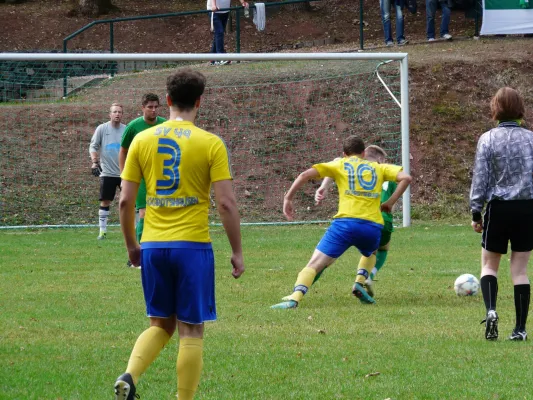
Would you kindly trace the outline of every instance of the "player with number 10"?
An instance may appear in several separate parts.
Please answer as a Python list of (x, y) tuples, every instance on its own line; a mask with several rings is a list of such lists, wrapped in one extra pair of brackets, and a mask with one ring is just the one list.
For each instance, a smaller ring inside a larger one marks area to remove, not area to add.
[[(374, 267), (376, 258), (373, 253), (379, 245), (383, 223), (382, 211), (390, 212), (393, 206), (405, 191), (411, 181), (411, 176), (401, 171), (403, 167), (390, 164), (381, 164), (364, 159), (365, 147), (363, 140), (355, 136), (350, 136), (343, 141), (343, 158), (326, 163), (316, 164), (298, 176), (285, 196), (283, 207), (284, 214), (291, 221), (294, 216), (293, 198), (298, 189), (311, 179), (330, 177), (334, 179), (339, 191), (339, 207), (331, 225), (319, 243), (306, 267), (302, 269), (297, 278), (292, 294), (283, 298), (281, 303), (272, 306), (272, 308), (288, 309), (297, 307), (318, 273), (333, 263), (351, 246), (355, 246), (365, 258), (366, 262), (360, 264), (353, 293), (364, 303), (375, 303), (374, 299), (367, 293), (363, 286), (370, 270)], [(379, 206), (383, 181), (395, 181), (399, 184), (389, 199)]]

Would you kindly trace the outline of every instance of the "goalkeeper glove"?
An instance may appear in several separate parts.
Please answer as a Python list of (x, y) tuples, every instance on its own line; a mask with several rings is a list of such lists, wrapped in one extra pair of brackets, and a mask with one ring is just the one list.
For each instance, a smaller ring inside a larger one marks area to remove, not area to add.
[(99, 177), (102, 171), (101, 167), (99, 163), (93, 163), (91, 169), (92, 175), (96, 177)]

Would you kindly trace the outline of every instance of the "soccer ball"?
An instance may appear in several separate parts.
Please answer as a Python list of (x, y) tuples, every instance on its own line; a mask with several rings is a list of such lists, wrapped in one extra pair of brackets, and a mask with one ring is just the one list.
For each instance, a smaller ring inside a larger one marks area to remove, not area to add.
[(471, 274), (463, 274), (458, 277), (455, 281), (454, 286), (455, 291), (458, 296), (474, 296), (478, 293), (480, 286), (479, 280), (475, 276)]

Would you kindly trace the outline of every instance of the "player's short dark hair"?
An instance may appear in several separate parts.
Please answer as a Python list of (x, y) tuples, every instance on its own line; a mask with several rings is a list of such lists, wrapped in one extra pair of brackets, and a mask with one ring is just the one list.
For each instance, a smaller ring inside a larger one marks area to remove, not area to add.
[(525, 108), (523, 99), (519, 92), (512, 88), (508, 87), (502, 87), (497, 92), (490, 102), (491, 116), (493, 120), (502, 121), (507, 121), (511, 120), (522, 119), (525, 113)]
[(142, 106), (146, 106), (148, 103), (149, 102), (153, 101), (157, 101), (159, 105), (160, 101), (159, 97), (157, 94), (151, 93), (147, 93), (143, 95), (142, 100)]
[(365, 158), (372, 161), (376, 161), (381, 162), (385, 161), (387, 154), (384, 149), (376, 145), (369, 145), (365, 150)]
[(365, 151), (365, 146), (364, 141), (360, 138), (356, 136), (348, 136), (343, 142), (343, 151), (347, 157), (348, 156), (361, 154)]
[(202, 73), (188, 68), (183, 68), (167, 78), (167, 93), (171, 100), (173, 106), (185, 111), (194, 108), (196, 101), (200, 98), (204, 91), (206, 83), (206, 78)]

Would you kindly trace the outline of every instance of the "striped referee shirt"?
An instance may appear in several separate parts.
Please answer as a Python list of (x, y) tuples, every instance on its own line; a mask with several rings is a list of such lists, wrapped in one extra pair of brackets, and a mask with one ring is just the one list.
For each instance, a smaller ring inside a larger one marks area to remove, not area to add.
[(484, 204), (493, 200), (526, 200), (533, 199), (533, 132), (521, 127), (515, 122), (502, 122), (495, 128), (483, 134), (479, 139), (476, 152), (470, 196), (470, 207), (474, 215), (482, 212)]

